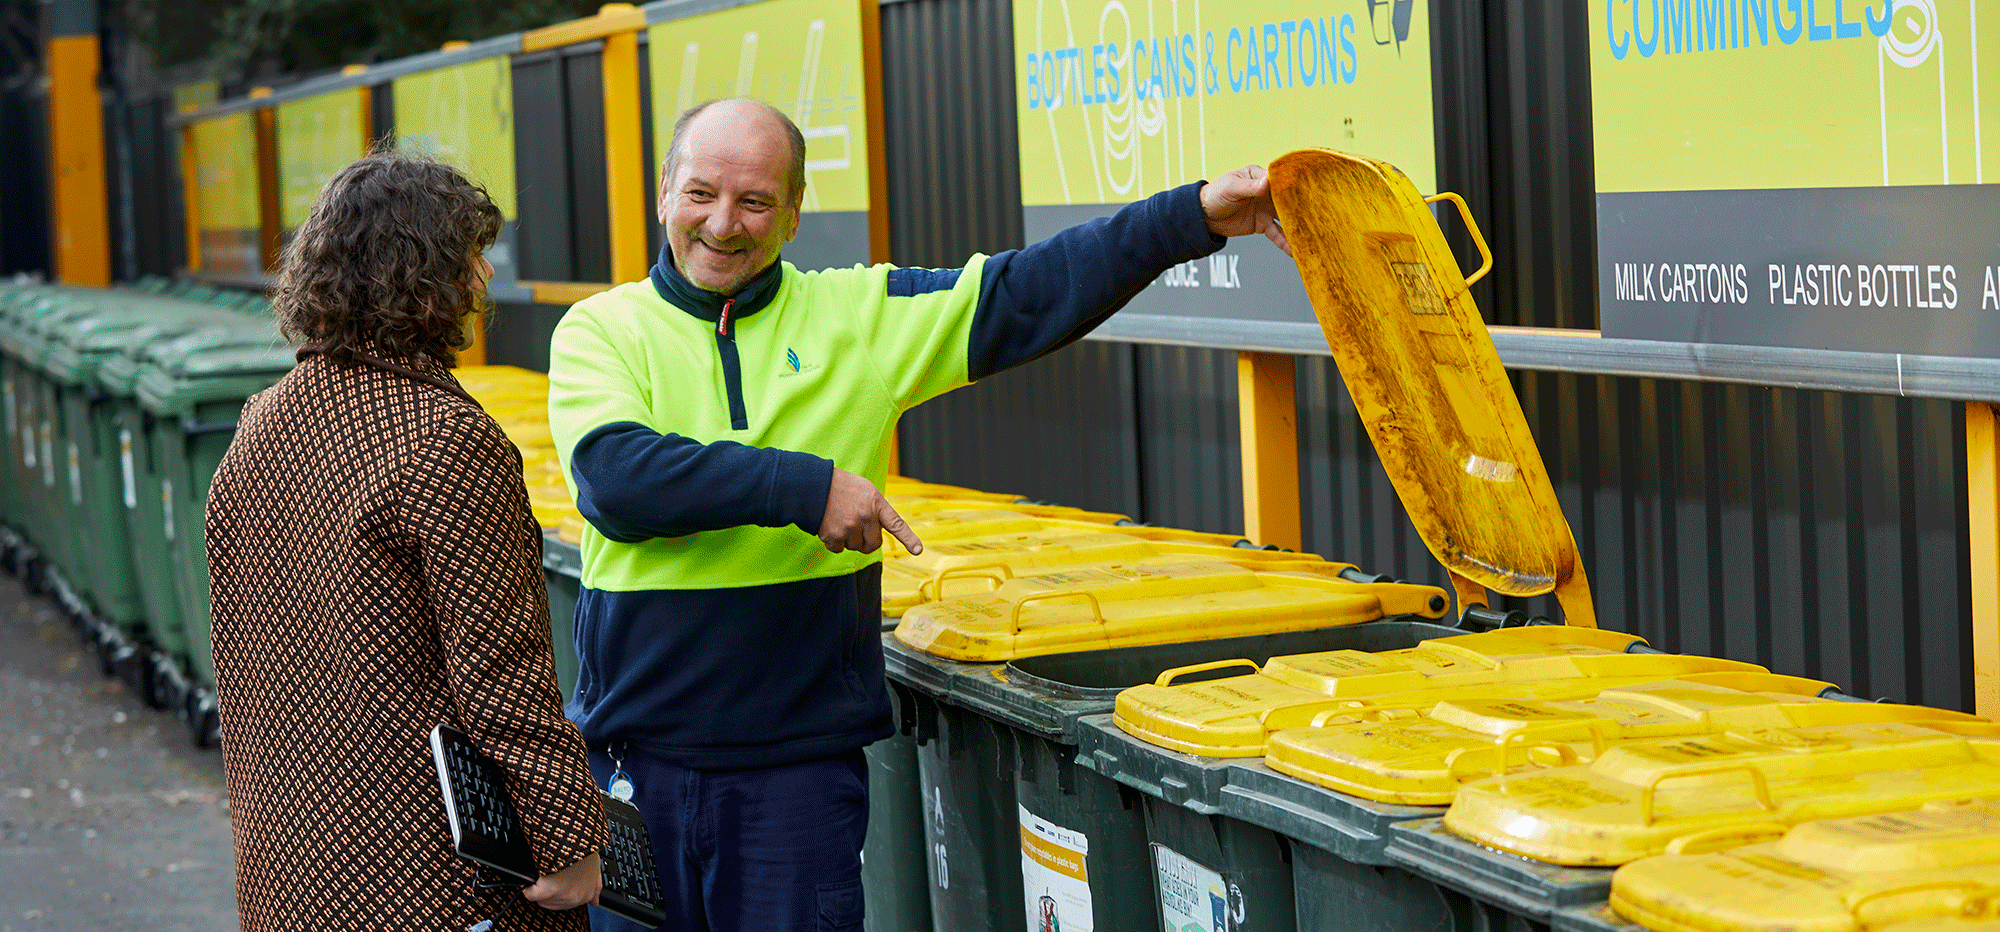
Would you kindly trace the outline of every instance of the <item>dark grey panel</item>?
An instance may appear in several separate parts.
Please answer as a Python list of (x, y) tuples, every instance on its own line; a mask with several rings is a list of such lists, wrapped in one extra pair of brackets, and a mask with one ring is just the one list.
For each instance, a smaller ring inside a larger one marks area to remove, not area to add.
[[(1594, 178), (1588, 45), (1588, 5), (1581, 0), (1436, 0), (1431, 3), (1435, 138), (1440, 186), (1464, 196), (1495, 258), (1495, 270), (1472, 291), (1490, 324), (1595, 329)], [(1440, 223), (1465, 269), (1475, 268), (1478, 256), (1454, 211), (1445, 210)]]
[(133, 224), (136, 271), (138, 275), (171, 275), (185, 257), (172, 252), (171, 231), (179, 216), (172, 194), (182, 185), (176, 161), (168, 144), (174, 138), (165, 127), (164, 117), (171, 104), (168, 98), (155, 96), (139, 100), (130, 109), (131, 164), (133, 175)]
[(869, 220), (866, 211), (802, 213), (797, 237), (783, 248), (783, 258), (804, 270), (848, 267), (868, 264)]
[[(1138, 314), (1243, 320), (1309, 323), (1316, 321), (1293, 261), (1261, 236), (1234, 237), (1215, 255), (1171, 268), (1131, 300), (1128, 309)], [(1119, 205), (1034, 206), (1024, 209), (1024, 232), (1027, 242), (1036, 242), (1061, 230), (1085, 221), (1117, 212)]]
[(533, 281), (577, 281), (576, 268), (570, 242), (573, 220), (569, 146), (549, 144), (551, 140), (567, 140), (566, 98), (560, 57), (554, 51), (517, 57), (512, 64), (519, 253), (518, 260), (521, 278)]
[(488, 319), (489, 327), (486, 336), (486, 362), (493, 365), (513, 365), (541, 372), (548, 371), (552, 333), (555, 327), (567, 310), (564, 306), (509, 301), (497, 305)]
[(371, 86), (370, 93), (372, 120), (372, 132), (375, 140), (379, 141), (385, 138), (393, 136), (395, 129), (394, 86), (392, 82), (384, 82)]
[(575, 281), (606, 282), (610, 280), (610, 260), (608, 198), (601, 43), (592, 43), (588, 49), (573, 47), (564, 51), (563, 62), (566, 99), (568, 165), (570, 169), (571, 216), (573, 223), (570, 242), (573, 258)]
[(883, 76), (892, 261), (902, 266), (957, 267), (973, 252), (992, 253), (1023, 245), (1019, 189), (1018, 144), (1014, 119), (993, 117), (1014, 113), (1012, 10), (1007, 0), (914, 0), (881, 7)]
[(2000, 186), (1958, 185), (1784, 190), (1612, 193), (1599, 194), (1599, 297), (1606, 336), (1706, 343), (1736, 343), (1889, 353), (2000, 357), (2000, 227)]
[(1142, 502), (1140, 518), (1143, 522), (1228, 534), (1243, 533), (1242, 485), (1235, 353), (1202, 348), (1143, 346), (1135, 348), (1138, 390), (1139, 456)]
[(1140, 517), (1142, 513), (1137, 400), (1133, 357), (1138, 348), (1106, 343), (1080, 343), (1026, 365), (924, 403), (904, 416), (899, 428), (903, 474), (920, 479), (1016, 493), (1035, 499)]

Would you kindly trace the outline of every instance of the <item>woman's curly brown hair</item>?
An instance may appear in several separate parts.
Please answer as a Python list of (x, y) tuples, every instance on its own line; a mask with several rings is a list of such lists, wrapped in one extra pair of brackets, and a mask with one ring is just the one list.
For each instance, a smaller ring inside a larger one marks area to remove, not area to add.
[(286, 338), (313, 345), (329, 359), (344, 363), (372, 342), (376, 353), (394, 357), (431, 356), (448, 366), (455, 364), (457, 351), (469, 344), (468, 317), (485, 299), (478, 266), (482, 252), (493, 243), (504, 221), (485, 191), (447, 164), (377, 151), (341, 170), (326, 186), (286, 250), (272, 305)]

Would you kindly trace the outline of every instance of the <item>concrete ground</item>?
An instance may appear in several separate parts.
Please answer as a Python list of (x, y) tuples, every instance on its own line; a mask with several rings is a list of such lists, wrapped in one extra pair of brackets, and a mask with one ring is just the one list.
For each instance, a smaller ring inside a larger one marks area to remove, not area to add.
[(103, 677), (49, 597), (28, 598), (17, 580), (0, 574), (0, 709), (0, 815), (0, 932), (139, 930), (150, 932), (223, 932), (237, 928), (233, 889), (233, 854), (221, 760), (218, 752), (195, 750), (178, 718), (147, 708), (125, 684)]

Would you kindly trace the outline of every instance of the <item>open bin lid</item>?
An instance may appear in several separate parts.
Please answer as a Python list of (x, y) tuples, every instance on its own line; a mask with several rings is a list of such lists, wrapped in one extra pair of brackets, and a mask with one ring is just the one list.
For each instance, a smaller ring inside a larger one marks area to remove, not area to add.
[(1451, 576), (1461, 610), (1487, 601), (1486, 589), (1513, 596), (1556, 595), (1568, 626), (1595, 626), (1594, 610), (1576, 546), (1518, 402), (1460, 270), (1423, 196), (1399, 170), (1384, 161), (1314, 148), (1287, 153), (1270, 164), (1272, 196), (1307, 292), (1345, 382), (1387, 472), (1420, 535)]

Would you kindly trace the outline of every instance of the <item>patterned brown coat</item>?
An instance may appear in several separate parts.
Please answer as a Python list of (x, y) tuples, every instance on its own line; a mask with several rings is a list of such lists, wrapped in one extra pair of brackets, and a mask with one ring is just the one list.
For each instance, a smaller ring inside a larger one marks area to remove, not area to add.
[(568, 865), (604, 845), (604, 824), (579, 735), (562, 716), (554, 675), (539, 543), (520, 472), (519, 453), (444, 367), (429, 359), (336, 363), (304, 352), (294, 372), (249, 402), (211, 489), (206, 518), (213, 598), (213, 640), (224, 760), (236, 846), (238, 907), (243, 930), (463, 930), (486, 918), (498, 929), (585, 929), (584, 909), (555, 913), (522, 899), (517, 888), (475, 889), (475, 870), (454, 854), (428, 739), (434, 724), (453, 723), (502, 764), (543, 873)]

